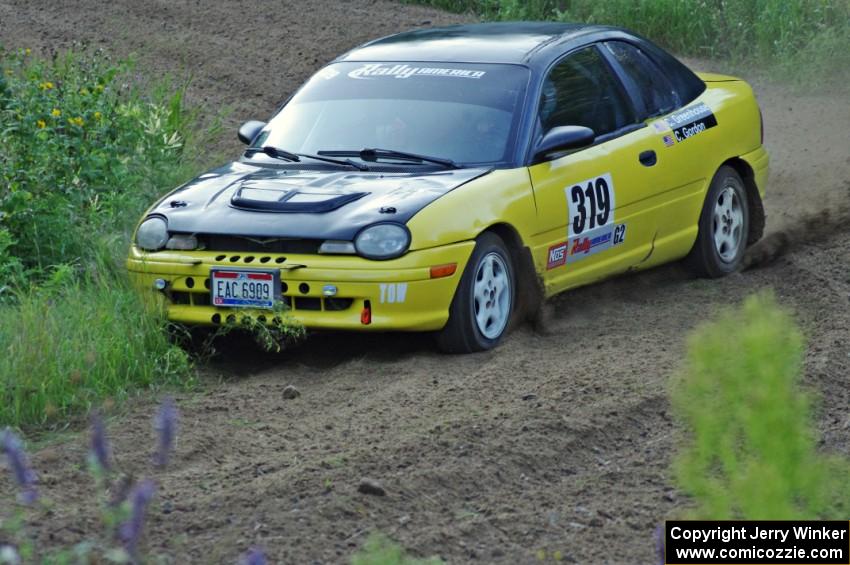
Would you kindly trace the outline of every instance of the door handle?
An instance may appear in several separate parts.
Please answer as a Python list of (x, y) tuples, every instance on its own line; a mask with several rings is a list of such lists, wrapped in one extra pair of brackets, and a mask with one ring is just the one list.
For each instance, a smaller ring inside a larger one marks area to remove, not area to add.
[(649, 167), (654, 166), (657, 162), (657, 156), (654, 150), (648, 150), (643, 152), (639, 156), (639, 160), (642, 165)]

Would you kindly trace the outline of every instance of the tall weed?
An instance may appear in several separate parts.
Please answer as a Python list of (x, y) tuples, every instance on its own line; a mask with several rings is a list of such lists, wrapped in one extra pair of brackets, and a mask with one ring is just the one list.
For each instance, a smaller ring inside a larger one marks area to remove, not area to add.
[(778, 307), (772, 295), (764, 294), (748, 298), (741, 309), (725, 311), (718, 319), (699, 328), (689, 339), (686, 370), (674, 383), (671, 395), (673, 406), (688, 432), (689, 438), (675, 465), (678, 485), (694, 499), (693, 517), (704, 519), (838, 519), (850, 510), (850, 464), (842, 458), (821, 453), (817, 450), (817, 434), (812, 424), (812, 396), (800, 387), (805, 340), (790, 315)]

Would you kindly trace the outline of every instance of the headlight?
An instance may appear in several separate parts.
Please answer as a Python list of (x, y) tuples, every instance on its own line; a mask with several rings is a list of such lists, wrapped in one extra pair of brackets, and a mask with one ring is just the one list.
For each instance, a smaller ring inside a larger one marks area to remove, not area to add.
[(136, 243), (140, 248), (150, 251), (154, 251), (162, 249), (167, 243), (169, 236), (166, 222), (163, 218), (157, 217), (152, 217), (142, 222), (137, 231), (136, 238)]
[(391, 259), (399, 256), (406, 251), (410, 243), (410, 234), (406, 227), (399, 224), (390, 223), (374, 224), (360, 231), (354, 242), (357, 253), (367, 258), (378, 259)]

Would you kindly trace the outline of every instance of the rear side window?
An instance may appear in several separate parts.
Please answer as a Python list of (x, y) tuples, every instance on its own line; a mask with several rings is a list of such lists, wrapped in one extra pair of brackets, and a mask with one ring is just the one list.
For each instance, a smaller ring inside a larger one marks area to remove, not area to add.
[(641, 38), (640, 47), (660, 69), (663, 75), (670, 81), (678, 96), (680, 106), (685, 106), (698, 97), (705, 89), (705, 83), (683, 64), (674, 57), (645, 38)]
[(678, 97), (671, 83), (654, 63), (638, 48), (628, 43), (619, 41), (606, 42), (606, 46), (635, 85), (643, 106), (643, 115), (638, 117), (642, 120), (650, 117), (659, 116), (670, 112), (679, 106)]
[(588, 47), (569, 55), (552, 69), (544, 82), (540, 106), (539, 119), (544, 134), (552, 128), (560, 126), (575, 125), (592, 128), (598, 137), (614, 131), (634, 122), (633, 112), (619, 84), (596, 47)]

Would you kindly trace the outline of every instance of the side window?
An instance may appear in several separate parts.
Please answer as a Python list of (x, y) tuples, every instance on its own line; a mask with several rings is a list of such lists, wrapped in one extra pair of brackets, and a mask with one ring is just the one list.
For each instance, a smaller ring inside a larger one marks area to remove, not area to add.
[(655, 64), (638, 48), (630, 44), (619, 41), (606, 42), (607, 47), (634, 83), (642, 100), (645, 110), (645, 115), (639, 116), (642, 120), (647, 118), (666, 114), (678, 107), (678, 97), (669, 80), (663, 75)]
[(589, 127), (599, 136), (612, 132), (634, 122), (634, 116), (620, 85), (596, 47), (590, 46), (568, 56), (554, 67), (544, 81), (539, 118), (543, 134), (557, 126), (575, 125)]

